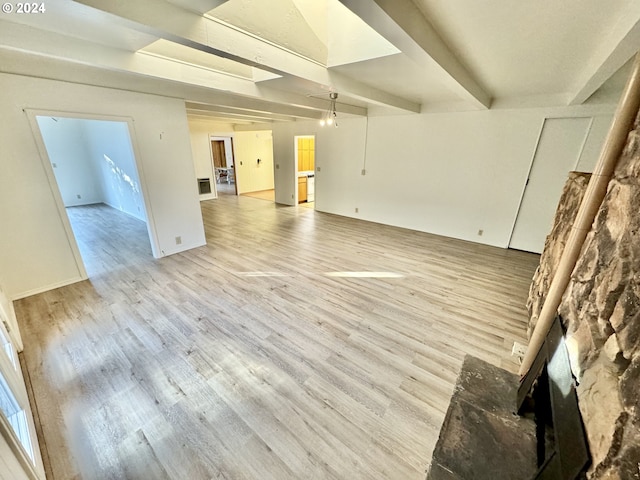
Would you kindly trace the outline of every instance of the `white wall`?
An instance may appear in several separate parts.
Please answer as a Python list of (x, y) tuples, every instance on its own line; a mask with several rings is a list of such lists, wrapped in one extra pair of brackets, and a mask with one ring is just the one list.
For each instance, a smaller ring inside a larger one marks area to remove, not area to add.
[[(181, 100), (137, 93), (0, 73), (0, 111), (4, 127), (0, 132), (0, 160), (3, 170), (0, 180), (0, 223), (3, 233), (0, 237), (0, 271), (6, 272), (6, 289), (13, 299), (83, 279), (66, 230), (55, 201), (56, 195), (50, 185), (26, 110), (70, 112), (77, 117), (83, 115), (115, 116), (114, 120), (132, 119), (134, 127), (133, 141), (148, 208), (148, 215), (154, 253), (161, 256), (204, 245), (205, 239), (190, 146), (185, 106)], [(176, 245), (176, 236), (182, 236), (182, 245)]]
[(127, 123), (62, 117), (38, 116), (37, 120), (47, 152), (65, 206), (70, 206), (103, 203), (146, 222), (144, 203), (129, 134)]
[[(273, 136), (274, 172), (275, 198), (276, 203), (288, 205), (297, 205), (296, 194), (297, 179), (296, 174), (297, 169), (295, 153), (294, 137), (297, 135), (313, 135), (320, 128), (317, 122), (294, 122), (290, 123), (281, 123), (270, 125), (267, 128), (273, 128), (272, 134)], [(315, 162), (318, 167), (318, 138), (316, 137), (315, 147), (316, 151)], [(316, 202), (317, 200), (317, 185), (316, 187)]]
[(132, 148), (127, 123), (95, 120), (84, 120), (82, 124), (92, 161), (96, 165), (103, 195), (103, 202), (112, 207), (129, 214), (141, 220), (146, 221), (143, 197), (134, 154)]
[(60, 117), (40, 116), (37, 120), (53, 169), (63, 201), (66, 206), (84, 205), (102, 202), (104, 197), (95, 162), (93, 162), (81, 121), (71, 118)]
[(269, 129), (264, 131), (249, 131), (235, 132), (234, 137), (234, 150), (236, 177), (238, 194), (273, 189), (274, 184), (273, 146), (272, 133)]
[[(229, 137), (234, 135), (232, 125), (213, 121), (205, 119), (200, 119), (188, 118), (188, 125), (194, 166), (196, 178), (210, 178), (212, 187), (212, 194), (200, 195), (200, 200), (206, 200), (217, 197), (217, 193), (215, 189), (215, 173), (214, 175), (211, 147), (211, 136), (225, 136)], [(225, 140), (225, 148), (227, 157), (232, 156), (231, 139)]]
[[(498, 110), (458, 113), (423, 114), (341, 119), (339, 128), (322, 128), (315, 122), (276, 123), (268, 127), (273, 129), (276, 191), (276, 202), (294, 205), (294, 136), (316, 134), (316, 210), (378, 222), (501, 247), (507, 247), (525, 185), (537, 139), (545, 117), (564, 116), (604, 116), (599, 121), (603, 126), (614, 105), (580, 107)], [(602, 128), (595, 128), (581, 159), (580, 166), (585, 168), (595, 163), (603, 136)], [(360, 175), (364, 167), (366, 175)]]

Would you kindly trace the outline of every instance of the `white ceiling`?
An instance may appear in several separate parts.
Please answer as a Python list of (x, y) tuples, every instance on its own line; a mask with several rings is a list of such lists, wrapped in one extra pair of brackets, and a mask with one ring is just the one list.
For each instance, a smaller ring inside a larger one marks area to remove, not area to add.
[(577, 104), (615, 98), (622, 89), (631, 58), (640, 48), (640, 1), (628, 0), (594, 0), (539, 0), (530, 3), (519, 0), (238, 0), (130, 0), (121, 3), (108, 0), (46, 0), (46, 13), (26, 15), (8, 14), (0, 15), (0, 71), (169, 95), (186, 99), (191, 114), (219, 118), (232, 123), (294, 120), (300, 118), (320, 118), (328, 105), (328, 92), (339, 92), (338, 111), (344, 115), (364, 115), (373, 108), (377, 114), (446, 110), (483, 110), (508, 99), (510, 104)]

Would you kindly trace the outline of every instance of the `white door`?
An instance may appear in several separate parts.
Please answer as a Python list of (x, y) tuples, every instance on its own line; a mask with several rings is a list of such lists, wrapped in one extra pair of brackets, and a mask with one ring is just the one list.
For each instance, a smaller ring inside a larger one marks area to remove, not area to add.
[(574, 169), (579, 160), (587, 138), (592, 120), (591, 118), (553, 118), (545, 120), (535, 153), (534, 158), (510, 242), (509, 248), (538, 253), (542, 252), (545, 240), (551, 229), (554, 216), (568, 173)]

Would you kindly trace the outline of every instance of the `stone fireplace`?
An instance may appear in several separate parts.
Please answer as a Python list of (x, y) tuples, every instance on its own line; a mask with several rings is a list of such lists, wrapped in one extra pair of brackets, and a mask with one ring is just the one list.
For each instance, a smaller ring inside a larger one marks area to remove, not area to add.
[[(640, 479), (640, 121), (637, 117), (592, 228), (588, 235), (559, 309), (566, 331), (566, 341), (571, 360), (571, 366), (578, 383), (577, 392), (592, 458), (587, 478), (614, 480)], [(537, 321), (544, 299), (589, 180), (589, 174), (571, 172), (557, 211), (553, 229), (547, 240), (540, 264), (531, 287), (528, 306), (531, 316), (530, 333)]]

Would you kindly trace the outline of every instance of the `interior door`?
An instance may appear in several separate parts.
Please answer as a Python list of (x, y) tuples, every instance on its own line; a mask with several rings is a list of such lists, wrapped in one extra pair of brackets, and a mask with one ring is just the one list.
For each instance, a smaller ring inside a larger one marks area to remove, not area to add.
[(211, 140), (212, 150), (213, 159), (215, 168), (221, 168), (226, 167), (226, 155), (225, 148), (223, 140)]
[(592, 118), (552, 118), (545, 120), (536, 150), (525, 190), (510, 241), (509, 248), (538, 253), (542, 252), (545, 240), (551, 229), (556, 208), (569, 172), (573, 170), (578, 163), (590, 129)]

